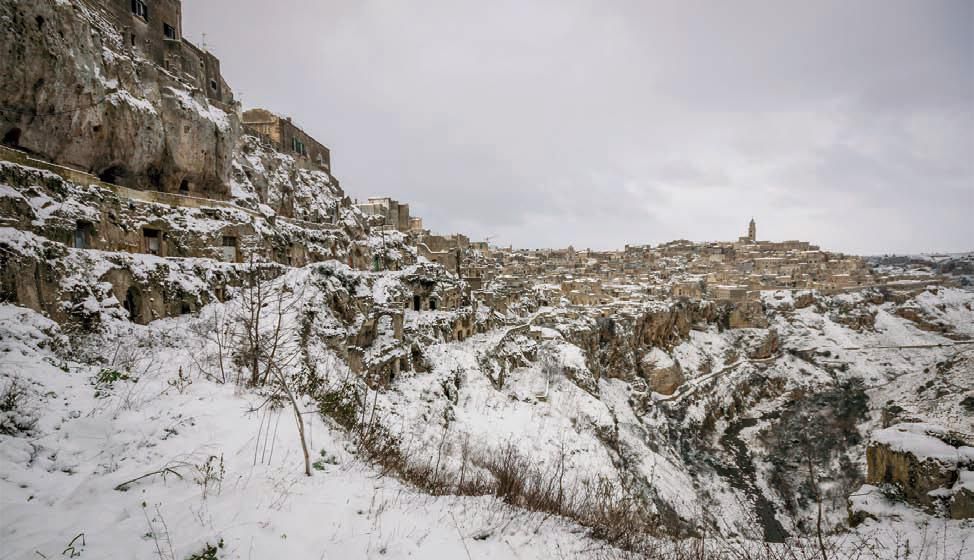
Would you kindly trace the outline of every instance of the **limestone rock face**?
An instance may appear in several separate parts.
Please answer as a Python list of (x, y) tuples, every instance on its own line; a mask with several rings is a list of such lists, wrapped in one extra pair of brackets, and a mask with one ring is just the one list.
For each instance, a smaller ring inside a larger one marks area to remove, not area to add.
[(730, 328), (764, 328), (768, 326), (768, 322), (761, 302), (757, 301), (746, 301), (735, 304), (731, 310), (729, 315), (728, 322)]
[(642, 362), (643, 370), (652, 391), (665, 395), (672, 395), (685, 381), (685, 377), (679, 364), (671, 357), (660, 349), (653, 349), (643, 357)]
[(886, 445), (878, 444), (867, 447), (867, 483), (872, 484), (894, 483), (900, 486), (909, 502), (931, 507), (932, 501), (928, 493), (933, 490), (947, 486), (952, 482), (953, 471), (949, 466), (934, 460), (928, 460), (917, 457), (912, 453), (895, 450)]
[(3, 143), (29, 152), (55, 162), (88, 171), (108, 181), (130, 187), (176, 192), (180, 191), (215, 197), (226, 197), (232, 151), (241, 130), (235, 108), (220, 109), (210, 102), (204, 93), (142, 57), (100, 12), (77, 0), (5, 0), (0, 3), (0, 18), (5, 28), (0, 40), (0, 122)]
[(953, 489), (953, 493), (949, 507), (949, 514), (952, 519), (974, 519), (974, 470), (964, 470), (959, 472), (958, 480)]
[(753, 359), (766, 359), (770, 358), (778, 353), (780, 349), (780, 338), (775, 330), (770, 330), (757, 348), (751, 352), (750, 357)]
[(974, 463), (974, 448), (967, 446), (953, 434), (941, 427), (927, 424), (903, 423), (874, 433), (866, 452), (867, 470), (866, 484), (873, 485), (893, 484), (898, 488), (906, 502), (935, 513), (943, 506), (950, 516), (958, 519), (974, 517), (974, 476), (969, 469)]

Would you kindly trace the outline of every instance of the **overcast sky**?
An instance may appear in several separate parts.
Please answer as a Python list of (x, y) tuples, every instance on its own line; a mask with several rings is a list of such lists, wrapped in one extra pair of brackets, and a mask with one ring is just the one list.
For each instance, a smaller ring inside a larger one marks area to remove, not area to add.
[(288, 116), (332, 150), (333, 171), (353, 199), (386, 194), (407, 203), (435, 233), (459, 232), (521, 247), (611, 248), (676, 239), (731, 240), (742, 234), (753, 215), (760, 239), (804, 239), (829, 249), (860, 253), (974, 250), (974, 1), (786, 1), (445, 0), (185, 0), (184, 35), (207, 44), (222, 61), (224, 75), (246, 107), (261, 106)]

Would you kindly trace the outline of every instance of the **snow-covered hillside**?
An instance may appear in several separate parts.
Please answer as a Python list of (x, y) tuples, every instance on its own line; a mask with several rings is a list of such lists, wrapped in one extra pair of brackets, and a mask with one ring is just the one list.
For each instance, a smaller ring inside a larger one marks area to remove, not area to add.
[[(137, 325), (109, 314), (93, 332), (68, 331), (33, 311), (9, 305), (0, 306), (0, 361), (5, 407), (0, 441), (4, 558), (57, 557), (65, 549), (92, 558), (185, 558), (217, 545), (220, 558), (259, 558), (279, 554), (299, 558), (585, 558), (623, 554), (597, 539), (587, 521), (539, 513), (509, 496), (449, 496), (479, 479), (489, 495), (497, 463), (491, 459), (513, 452), (537, 480), (555, 480), (580, 500), (602, 480), (620, 497), (639, 495), (662, 525), (720, 531), (728, 543), (757, 543), (777, 531), (805, 535), (815, 501), (802, 500), (804, 479), (790, 445), (806, 431), (834, 439), (816, 451), (829, 529), (845, 525), (846, 499), (861, 484), (868, 433), (886, 423), (892, 401), (901, 416), (969, 433), (971, 416), (960, 401), (974, 389), (974, 377), (964, 344), (895, 314), (903, 306), (920, 308), (929, 321), (944, 320), (955, 339), (972, 329), (972, 293), (951, 289), (924, 291), (908, 302), (894, 304), (874, 298), (816, 298), (814, 304), (796, 309), (790, 298), (768, 293), (777, 346), (770, 357), (754, 357), (772, 330), (696, 330), (668, 352), (690, 381), (676, 395), (636, 394), (631, 382), (592, 375), (584, 352), (553, 328), (536, 337), (517, 325), (495, 329), (459, 342), (433, 342), (422, 351), (430, 371), (399, 374), (385, 390), (369, 390), (327, 344), (328, 336), (306, 338), (300, 333), (336, 333), (344, 324), (325, 302), (349, 286), (376, 299), (386, 297), (408, 273), (370, 273), (307, 266), (269, 283), (267, 289), (287, 295), (268, 312), (267, 328), (275, 329), (273, 308), (284, 309), (281, 345), (302, 354), (288, 372), (296, 384), (312, 379), (329, 390), (309, 391), (298, 400), (314, 468), (306, 477), (294, 414), (278, 392), (222, 382), (216, 371), (246, 371), (212, 333), (241, 312), (246, 293), (206, 306), (197, 314)], [(973, 532), (969, 521), (935, 521), (916, 508), (875, 497), (864, 505), (877, 516), (838, 538), (848, 549), (857, 538), (890, 546), (872, 551), (874, 558), (895, 558), (896, 548), (938, 538), (937, 558), (956, 558)], [(323, 397), (342, 389), (354, 395), (353, 424), (375, 426), (392, 435), (408, 465), (395, 472), (361, 444)], [(852, 308), (877, 316), (873, 327), (856, 329), (842, 323)], [(436, 497), (408, 476), (432, 465)], [(815, 404), (810, 417), (802, 405)]]

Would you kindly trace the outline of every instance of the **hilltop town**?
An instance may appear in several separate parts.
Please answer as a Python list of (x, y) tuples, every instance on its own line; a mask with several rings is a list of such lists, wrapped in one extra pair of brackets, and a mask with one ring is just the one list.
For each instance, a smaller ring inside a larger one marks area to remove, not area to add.
[[(184, 558), (318, 556), (326, 550), (361, 558), (423, 554), (511, 557), (512, 546), (530, 557), (589, 557), (594, 545), (606, 554), (648, 554), (647, 544), (722, 535), (712, 546), (764, 543), (824, 550), (823, 523), (835, 558), (853, 554), (850, 533), (873, 545), (896, 533), (914, 545), (934, 519), (942, 525), (944, 560), (969, 551), (974, 511), (974, 300), (972, 255), (868, 258), (827, 251), (808, 241), (762, 241), (753, 217), (736, 240), (629, 245), (614, 251), (504, 247), (457, 232), (435, 234), (408, 204), (340, 182), (341, 157), (294, 118), (239, 104), (215, 54), (184, 39), (180, 0), (0, 0), (4, 33), (0, 45), (0, 340), (2, 381), (0, 451), (4, 555), (22, 559), (84, 549), (70, 538), (85, 533), (92, 557)], [(386, 507), (398, 528), (376, 547), (361, 535), (378, 533)], [(336, 535), (327, 542), (303, 520), (320, 518)], [(387, 475), (390, 493), (410, 497), (374, 505)], [(223, 556), (192, 556), (218, 540)], [(874, 558), (899, 557), (873, 547)]]

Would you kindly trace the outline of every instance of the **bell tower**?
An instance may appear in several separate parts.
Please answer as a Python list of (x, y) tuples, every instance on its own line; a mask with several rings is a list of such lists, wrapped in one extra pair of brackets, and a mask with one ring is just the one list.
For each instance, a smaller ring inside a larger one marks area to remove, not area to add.
[(756, 241), (756, 224), (753, 218), (749, 221), (748, 232), (748, 238), (752, 243)]

